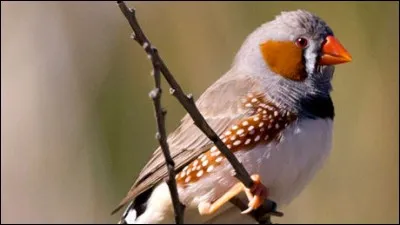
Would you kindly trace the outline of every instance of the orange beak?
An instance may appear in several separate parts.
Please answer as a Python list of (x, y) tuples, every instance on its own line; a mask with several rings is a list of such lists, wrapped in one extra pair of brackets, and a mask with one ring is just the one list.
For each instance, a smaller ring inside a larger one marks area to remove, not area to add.
[(330, 35), (326, 37), (326, 40), (322, 48), (322, 54), (321, 58), (319, 62), (320, 65), (334, 65), (338, 64), (345, 63), (352, 61), (352, 57), (351, 56), (335, 37)]

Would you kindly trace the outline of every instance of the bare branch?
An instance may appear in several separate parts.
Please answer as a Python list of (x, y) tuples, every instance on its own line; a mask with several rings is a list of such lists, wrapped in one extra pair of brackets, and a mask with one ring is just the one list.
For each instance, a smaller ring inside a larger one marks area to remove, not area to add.
[[(161, 91), (159, 77), (160, 71), (171, 87), (169, 92), (174, 95), (189, 114), (193, 120), (195, 125), (207, 136), (224, 155), (231, 164), (235, 172), (235, 177), (241, 181), (247, 188), (253, 187), (253, 182), (245, 168), (234, 155), (226, 146), (215, 132), (209, 125), (199, 111), (195, 104), (192, 94), (186, 95), (169, 70), (159, 55), (157, 50), (152, 46), (139, 25), (135, 14), (135, 10), (127, 7), (123, 1), (117, 1), (122, 13), (124, 14), (133, 30), (132, 38), (142, 46), (153, 64), (156, 87), (153, 91), (153, 99), (156, 110), (156, 114), (158, 127), (159, 141), (165, 157), (168, 168), (169, 176), (167, 182), (169, 186), (174, 206), (175, 214), (177, 223), (184, 221), (179, 219), (183, 214), (183, 208), (177, 195), (175, 178), (174, 163), (169, 153), (168, 146), (165, 135), (164, 115), (161, 109), (160, 97)], [(271, 201), (267, 201), (268, 207), (261, 207), (250, 214), (260, 223), (270, 223), (270, 215), (281, 215), (275, 211), (275, 203)], [(235, 198), (230, 201), (242, 210), (247, 208), (247, 205), (237, 198)]]
[(155, 115), (157, 123), (157, 129), (156, 138), (159, 142), (161, 148), (166, 161), (168, 172), (168, 178), (165, 180), (169, 188), (174, 209), (175, 215), (175, 220), (177, 224), (183, 224), (184, 220), (184, 210), (185, 206), (180, 202), (175, 177), (176, 176), (175, 169), (175, 164), (170, 154), (169, 147), (167, 141), (166, 131), (165, 126), (165, 117), (166, 111), (162, 109), (161, 102), (161, 95), (162, 91), (161, 87), (160, 70), (159, 62), (150, 56), (154, 54), (157, 54), (157, 50), (151, 46), (149, 42), (143, 33), (142, 33), (135, 16), (135, 9), (128, 9), (124, 3), (118, 2), (121, 10), (122, 11), (132, 27), (138, 27), (140, 30), (134, 30), (132, 37), (135, 40), (141, 45), (147, 53), (152, 63), (153, 68), (152, 73), (154, 77), (155, 84), (155, 88), (149, 93), (150, 98), (153, 100), (153, 104), (155, 109)]
[(185, 206), (179, 201), (179, 197), (175, 177), (175, 164), (170, 154), (167, 139), (165, 125), (165, 118), (166, 110), (162, 109), (161, 102), (161, 94), (162, 92), (160, 78), (160, 71), (158, 66), (156, 62), (152, 59), (153, 69), (152, 74), (154, 77), (155, 83), (155, 87), (149, 94), (153, 101), (156, 116), (157, 124), (157, 130), (156, 137), (159, 142), (161, 148), (163, 152), (165, 158), (169, 177), (165, 180), (169, 188), (175, 213), (175, 220), (177, 224), (183, 224), (184, 218), (184, 210)]

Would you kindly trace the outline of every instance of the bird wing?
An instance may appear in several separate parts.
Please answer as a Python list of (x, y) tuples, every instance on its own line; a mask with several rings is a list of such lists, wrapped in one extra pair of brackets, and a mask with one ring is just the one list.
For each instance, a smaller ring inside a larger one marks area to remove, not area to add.
[[(258, 90), (258, 85), (251, 78), (244, 76), (238, 76), (235, 74), (226, 74), (209, 87), (200, 97), (196, 103), (196, 105), (204, 117), (207, 122), (216, 133), (217, 135), (221, 135), (227, 128), (245, 116), (248, 111), (248, 109), (242, 107), (240, 103), (240, 96), (244, 96), (250, 91)], [(197, 157), (211, 146), (212, 142), (208, 138), (194, 123), (191, 117), (187, 113), (181, 121), (180, 126), (173, 132), (168, 137), (169, 150), (174, 161), (177, 172)], [(119, 205), (113, 212), (114, 213), (124, 206), (124, 205), (168, 176), (168, 172), (162, 151), (159, 146), (153, 154), (151, 158), (141, 171), (138, 177), (126, 196)]]

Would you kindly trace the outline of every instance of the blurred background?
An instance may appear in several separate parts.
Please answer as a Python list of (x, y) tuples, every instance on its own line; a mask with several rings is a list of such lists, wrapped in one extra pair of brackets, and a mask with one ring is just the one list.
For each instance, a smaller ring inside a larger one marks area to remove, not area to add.
[[(156, 126), (148, 93), (153, 86), (150, 63), (141, 47), (129, 38), (132, 31), (115, 2), (1, 2), (1, 223), (115, 223), (120, 215), (110, 216), (110, 212), (124, 196), (157, 145), (154, 137)], [(333, 148), (331, 157), (309, 186), (291, 205), (283, 209), (285, 216), (273, 220), (280, 223), (399, 223), (399, 217), (399, 118), (399, 71), (398, 67), (399, 55), (399, 2), (280, 2), (127, 2), (128, 6), (136, 7), (138, 19), (149, 38), (158, 49), (167, 64), (187, 93), (193, 93), (196, 98), (221, 75), (228, 70), (235, 54), (248, 34), (261, 24), (272, 19), (282, 11), (301, 9), (309, 10), (323, 18), (334, 31), (336, 35), (353, 56), (353, 62), (336, 67), (333, 96), (336, 112)], [(167, 110), (167, 130), (174, 130), (185, 112), (172, 96), (166, 94), (161, 98)], [(168, 88), (163, 82), (164, 91)]]

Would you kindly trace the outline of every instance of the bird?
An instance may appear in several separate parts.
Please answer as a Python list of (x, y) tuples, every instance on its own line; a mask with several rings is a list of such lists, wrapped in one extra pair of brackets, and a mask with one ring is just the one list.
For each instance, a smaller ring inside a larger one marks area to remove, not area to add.
[[(246, 188), (234, 175), (232, 166), (216, 146), (195, 125), (191, 117), (187, 113), (182, 119), (176, 129), (168, 135), (167, 141), (175, 164), (177, 188), (180, 200), (185, 207), (184, 223), (255, 223), (254, 219), (249, 216), (249, 212), (258, 208), (269, 198), (280, 207), (290, 204), (305, 188), (322, 168), (331, 151), (334, 119), (335, 115), (334, 106), (331, 96), (333, 75), (336, 65), (351, 62), (353, 58), (344, 47), (324, 20), (309, 11), (299, 9), (292, 11), (283, 11), (272, 20), (264, 23), (247, 36), (236, 54), (229, 70), (220, 77), (204, 91), (195, 103), (207, 122), (250, 174), (254, 184), (251, 188)], [(168, 175), (166, 164), (159, 146), (141, 171), (132, 187), (113, 213), (125, 206), (126, 208), (119, 221), (120, 224), (175, 223), (175, 218), (168, 186), (164, 180)], [(248, 203), (248, 209), (242, 212), (229, 202), (233, 197), (238, 197)]]

